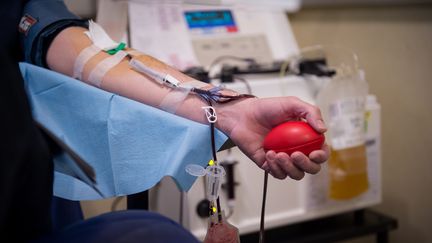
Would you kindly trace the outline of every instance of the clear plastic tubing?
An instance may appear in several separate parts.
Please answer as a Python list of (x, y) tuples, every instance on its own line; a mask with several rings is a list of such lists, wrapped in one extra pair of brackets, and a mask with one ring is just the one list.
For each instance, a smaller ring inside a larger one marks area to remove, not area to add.
[(221, 186), (223, 176), (225, 176), (225, 171), (223, 167), (218, 165), (212, 165), (214, 166), (209, 166), (206, 168), (207, 172), (207, 177), (206, 175), (207, 183), (207, 199), (211, 201), (217, 200)]

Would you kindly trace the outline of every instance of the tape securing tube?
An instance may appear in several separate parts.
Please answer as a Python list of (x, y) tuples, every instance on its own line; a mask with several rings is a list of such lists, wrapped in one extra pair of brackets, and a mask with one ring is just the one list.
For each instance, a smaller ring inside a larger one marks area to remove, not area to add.
[(94, 69), (91, 72), (88, 78), (88, 81), (93, 85), (97, 87), (100, 87), (102, 80), (106, 73), (123, 60), (123, 58), (127, 56), (127, 53), (123, 51), (120, 51), (115, 54), (106, 58), (96, 65)]
[(91, 58), (97, 54), (102, 51), (100, 48), (93, 44), (83, 49), (79, 54), (74, 63), (73, 74), (73, 78), (78, 78), (76, 79), (82, 80), (82, 73), (85, 65)]
[(159, 108), (170, 113), (175, 114), (180, 104), (182, 104), (190, 92), (192, 88), (201, 88), (208, 85), (207, 83), (202, 82), (194, 80), (187, 82), (183, 83), (177, 88), (172, 91), (164, 98), (159, 106)]

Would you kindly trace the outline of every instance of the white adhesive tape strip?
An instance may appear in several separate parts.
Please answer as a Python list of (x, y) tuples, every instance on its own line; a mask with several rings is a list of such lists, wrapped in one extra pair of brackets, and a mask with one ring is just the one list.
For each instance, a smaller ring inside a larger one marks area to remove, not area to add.
[(88, 78), (88, 81), (95, 86), (99, 87), (105, 74), (115, 66), (123, 60), (123, 58), (127, 56), (127, 53), (123, 51), (118, 51), (117, 53), (112, 56), (106, 58), (98, 64), (96, 66), (91, 72)]
[(91, 20), (89, 22), (89, 31), (85, 32), (86, 35), (91, 39), (94, 44), (95, 45), (102, 49), (106, 51), (116, 48), (119, 44), (111, 39), (110, 37), (100, 25)]
[(210, 84), (196, 80), (191, 80), (193, 81), (188, 81), (181, 84), (180, 86), (181, 88), (185, 88), (191, 90), (193, 88), (202, 88), (206, 86), (210, 85)]
[(82, 80), (82, 74), (85, 64), (93, 57), (100, 52), (102, 50), (95, 45), (91, 45), (83, 49), (79, 54), (75, 61), (73, 71), (73, 78), (78, 78), (76, 79)]
[(190, 92), (192, 88), (201, 88), (208, 85), (207, 83), (202, 82), (194, 80), (195, 81), (191, 81), (183, 83), (177, 88), (172, 91), (164, 98), (159, 106), (159, 108), (170, 113), (175, 114), (178, 108), (183, 102), (186, 98)]
[(175, 114), (176, 111), (179, 105), (185, 100), (191, 89), (177, 89), (172, 91), (164, 98), (159, 106), (159, 108), (170, 113)]

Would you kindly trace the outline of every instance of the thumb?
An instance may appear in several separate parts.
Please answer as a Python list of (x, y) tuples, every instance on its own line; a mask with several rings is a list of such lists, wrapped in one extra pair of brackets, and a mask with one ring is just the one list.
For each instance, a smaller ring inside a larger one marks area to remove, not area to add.
[(326, 132), (327, 130), (327, 128), (322, 118), (318, 118), (306, 115), (306, 120), (317, 132), (322, 133)]
[(323, 120), (320, 109), (316, 106), (303, 101), (299, 99), (295, 100), (295, 106), (296, 106), (295, 110), (297, 111), (296, 114), (298, 118), (302, 118), (306, 120), (308, 124), (310, 124), (317, 132), (322, 133), (326, 132), (327, 128)]

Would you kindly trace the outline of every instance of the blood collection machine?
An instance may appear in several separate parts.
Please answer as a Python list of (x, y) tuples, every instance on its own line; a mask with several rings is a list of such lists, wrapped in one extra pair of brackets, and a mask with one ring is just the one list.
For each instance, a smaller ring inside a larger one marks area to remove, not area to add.
[[(182, 70), (194, 67), (215, 68), (226, 60), (231, 65), (243, 65), (245, 58), (260, 63), (271, 63), (287, 60), (300, 52), (285, 12), (298, 10), (300, 3), (296, 1), (268, 1), (268, 6), (275, 2), (278, 7), (264, 7), (267, 1), (253, 1), (248, 4), (239, 4), (235, 1), (228, 1), (232, 4), (200, 5), (186, 4), (181, 1), (174, 1), (164, 4), (154, 1), (129, 1), (128, 6), (128, 36), (130, 45), (134, 48), (153, 56)], [(381, 191), (380, 170), (381, 166), (380, 147), (379, 107), (373, 97), (369, 95), (367, 105), (368, 113), (367, 156), (368, 190), (359, 195), (345, 200), (335, 200), (328, 197), (329, 177), (328, 166), (324, 165), (320, 173), (316, 175), (307, 175), (301, 182), (289, 179), (279, 180), (270, 177), (268, 187), (266, 217), (266, 228), (272, 228), (372, 206), (381, 202)], [(221, 203), (226, 210), (226, 215), (229, 222), (237, 227), (241, 234), (259, 231), (262, 194), (263, 172), (236, 147), (220, 152), (219, 162), (225, 164), (227, 171), (225, 182), (222, 186)], [(150, 208), (181, 223), (200, 239), (204, 239), (207, 229), (208, 219), (206, 215), (208, 208), (205, 198), (205, 181), (199, 177), (190, 191), (181, 193), (170, 178), (166, 178), (150, 191)], [(257, 75), (242, 75), (241, 79), (248, 82), (239, 82), (223, 83), (226, 87), (245, 94), (250, 90), (252, 94), (260, 97), (295, 96), (309, 103), (316, 104), (316, 95), (325, 83), (327, 78), (316, 79), (312, 82), (304, 77), (296, 75), (280, 76), (279, 72)], [(100, 1), (99, 10), (108, 8), (102, 6), (104, 1)], [(281, 2), (289, 2), (281, 6)]]

